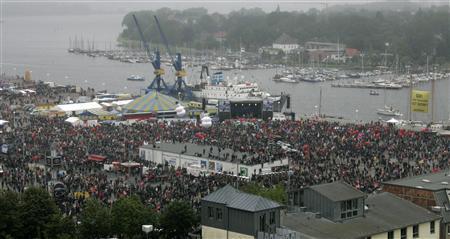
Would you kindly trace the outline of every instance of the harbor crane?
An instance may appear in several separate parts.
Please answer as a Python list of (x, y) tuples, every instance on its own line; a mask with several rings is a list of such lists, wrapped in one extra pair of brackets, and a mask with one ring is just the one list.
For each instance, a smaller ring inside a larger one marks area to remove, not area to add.
[(183, 78), (186, 77), (187, 73), (186, 72), (184, 68), (183, 70), (182, 58), (180, 53), (176, 53), (176, 57), (174, 58), (172, 54), (166, 37), (162, 29), (159, 21), (157, 17), (155, 15), (154, 17), (155, 21), (157, 25), (162, 40), (171, 59), (171, 62), (176, 72), (176, 80), (172, 88), (171, 88), (169, 93), (173, 94), (177, 93), (178, 95), (182, 94), (190, 96), (191, 92), (189, 91), (185, 81)]
[(147, 88), (145, 91), (147, 93), (154, 89), (156, 89), (158, 92), (162, 90), (161, 83), (164, 88), (165, 89), (169, 89), (168, 88), (162, 76), (166, 73), (165, 72), (163, 68), (161, 68), (161, 58), (159, 50), (157, 48), (154, 55), (151, 52), (148, 43), (145, 38), (136, 16), (133, 14), (133, 18), (139, 33), (141, 40), (142, 41), (147, 54), (149, 58), (154, 69), (154, 73), (155, 77), (151, 83)]

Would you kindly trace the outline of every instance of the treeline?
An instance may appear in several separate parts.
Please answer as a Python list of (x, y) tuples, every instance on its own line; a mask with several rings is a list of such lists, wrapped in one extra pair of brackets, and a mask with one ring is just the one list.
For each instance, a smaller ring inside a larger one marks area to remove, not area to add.
[(96, 199), (86, 199), (80, 212), (76, 217), (64, 215), (48, 192), (41, 188), (30, 188), (21, 193), (9, 191), (0, 191), (0, 238), (12, 239), (29, 238), (69, 239), (82, 238), (106, 238), (115, 237), (128, 239), (135, 238), (142, 238), (146, 235), (142, 231), (142, 225), (153, 225), (154, 230), (148, 234), (149, 238), (185, 238), (199, 222), (198, 216), (187, 202), (174, 201), (165, 206), (161, 213), (143, 204), (139, 198), (134, 196), (118, 199), (113, 205), (107, 204)]
[[(121, 40), (125, 39), (139, 41), (139, 36), (131, 15), (135, 13), (141, 24), (145, 35), (152, 44), (161, 43), (161, 39), (152, 15), (157, 15), (171, 46), (190, 47), (200, 49), (219, 49), (224, 48), (239, 49), (239, 46), (245, 47), (248, 51), (257, 51), (261, 46), (270, 46), (281, 33), (286, 33), (297, 39), (300, 44), (309, 41), (341, 42), (348, 47), (359, 49), (366, 53), (383, 53), (386, 49), (385, 43), (389, 43), (388, 52), (399, 56), (402, 62), (423, 63), (426, 55), (430, 56), (431, 62), (442, 62), (450, 60), (450, 14), (446, 7), (434, 7), (413, 11), (371, 11), (367, 10), (351, 11), (329, 11), (312, 9), (306, 12), (297, 12), (275, 11), (267, 13), (258, 8), (252, 9), (243, 9), (226, 14), (213, 13), (209, 14), (205, 8), (194, 8), (181, 11), (164, 8), (154, 11), (145, 11), (131, 12), (125, 16), (122, 23), (124, 29), (120, 36)], [(226, 36), (223, 45), (214, 37), (217, 32), (225, 32)]]

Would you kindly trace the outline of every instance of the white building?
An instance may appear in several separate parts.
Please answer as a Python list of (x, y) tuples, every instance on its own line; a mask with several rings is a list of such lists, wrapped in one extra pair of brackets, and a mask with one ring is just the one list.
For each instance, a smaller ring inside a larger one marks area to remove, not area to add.
[(293, 38), (285, 33), (284, 32), (281, 36), (276, 39), (272, 46), (272, 48), (281, 50), (286, 54), (288, 54), (295, 50), (299, 48), (299, 45), (297, 39)]
[[(144, 145), (140, 147), (139, 152), (142, 159), (160, 164), (172, 166), (176, 168), (180, 167), (185, 168), (189, 171), (198, 171), (198, 166), (200, 166), (200, 170), (205, 173), (226, 173), (235, 175), (239, 175), (246, 178), (250, 178), (255, 174), (261, 174), (271, 172), (273, 168), (284, 166), (288, 164), (287, 158), (283, 159), (278, 159), (272, 162), (255, 164), (244, 163), (246, 159), (250, 159), (253, 156), (247, 153), (235, 152), (230, 149), (220, 149), (214, 146), (200, 145), (188, 143), (159, 143), (154, 145)], [(234, 155), (234, 160), (231, 156)]]

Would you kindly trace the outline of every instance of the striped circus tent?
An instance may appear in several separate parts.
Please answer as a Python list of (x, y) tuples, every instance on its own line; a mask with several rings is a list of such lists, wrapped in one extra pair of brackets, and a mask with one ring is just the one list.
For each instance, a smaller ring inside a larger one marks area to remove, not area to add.
[(151, 91), (145, 95), (137, 98), (123, 107), (123, 110), (127, 112), (151, 112), (170, 111), (174, 111), (177, 106), (178, 100), (170, 96), (160, 93), (156, 91)]

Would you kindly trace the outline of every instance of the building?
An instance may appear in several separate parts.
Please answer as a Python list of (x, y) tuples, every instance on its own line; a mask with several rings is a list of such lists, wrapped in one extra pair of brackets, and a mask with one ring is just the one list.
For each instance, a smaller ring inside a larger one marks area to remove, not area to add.
[[(249, 178), (253, 175), (275, 171), (274, 169), (287, 166), (288, 158), (278, 159), (272, 162), (262, 163), (252, 163), (251, 159), (255, 156), (248, 153), (236, 152), (231, 149), (225, 149), (214, 146), (200, 145), (189, 143), (159, 143), (152, 145), (144, 145), (139, 148), (140, 156), (142, 159), (164, 165), (169, 165), (176, 168), (180, 167), (192, 171), (199, 169), (205, 174), (214, 173), (226, 173), (232, 175), (238, 175), (245, 178)], [(200, 133), (195, 136), (199, 138), (206, 136)]]
[(244, 193), (228, 185), (202, 198), (201, 204), (201, 216), (202, 238), (206, 239), (227, 238), (252, 239), (257, 238), (258, 232), (267, 233), (274, 233), (280, 226), (280, 215), (281, 205), (273, 201), (264, 198), (260, 196)]
[(284, 51), (280, 49), (267, 46), (263, 47), (262, 47), (258, 49), (258, 53), (261, 54), (267, 54), (271, 56), (276, 56), (280, 54), (280, 52), (282, 52)]
[(397, 180), (385, 182), (383, 184), (382, 190), (394, 194), (419, 206), (428, 210), (434, 211), (442, 216), (441, 224), (440, 227), (442, 228), (440, 238), (445, 239), (450, 238), (450, 202), (449, 198), (450, 190), (450, 171), (445, 171), (429, 174), (405, 178)]
[(396, 239), (425, 238), (430, 239), (439, 238), (441, 216), (435, 214), (393, 194), (385, 192), (368, 196), (347, 184), (340, 182), (334, 182), (290, 191), (290, 198), (291, 206), (288, 213), (282, 214), (281, 219), (281, 228), (274, 234), (272, 238), (339, 239)]
[(294, 38), (293, 38), (285, 33), (284, 33), (276, 39), (272, 46), (272, 48), (281, 50), (286, 54), (288, 54), (295, 50), (299, 48), (298, 40)]
[(309, 41), (304, 44), (304, 48), (306, 52), (307, 52), (310, 59), (310, 60), (317, 61), (322, 61), (326, 59), (330, 59), (332, 60), (345, 62), (345, 57), (343, 56), (345, 52), (345, 45), (343, 44), (337, 43), (321, 42)]

